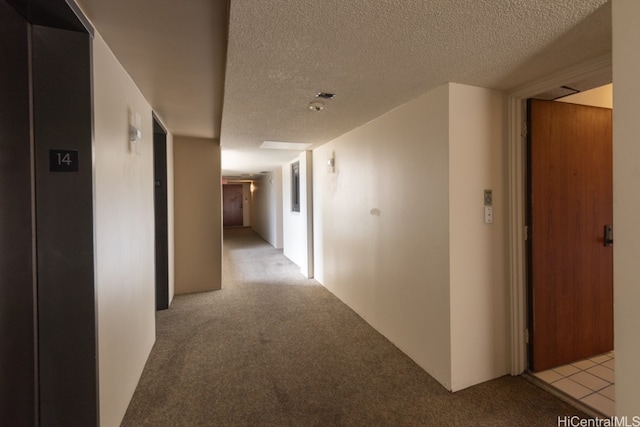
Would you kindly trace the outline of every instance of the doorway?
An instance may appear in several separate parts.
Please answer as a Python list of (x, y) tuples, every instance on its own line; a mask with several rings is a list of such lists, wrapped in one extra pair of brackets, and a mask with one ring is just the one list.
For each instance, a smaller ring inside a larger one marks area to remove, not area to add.
[(169, 308), (169, 277), (168, 218), (167, 191), (167, 132), (154, 113), (153, 119), (154, 184), (155, 251), (155, 270), (156, 284), (155, 288), (156, 300), (156, 310), (164, 310)]
[(613, 350), (613, 235), (607, 232), (613, 221), (612, 174), (612, 85), (605, 86), (564, 97), (556, 101), (533, 99), (527, 102), (528, 215), (527, 220), (530, 230), (528, 238), (528, 307), (530, 336), (528, 366), (534, 377), (569, 396), (605, 416), (615, 415), (615, 356)]
[(525, 145), (526, 126), (525, 103), (527, 99), (568, 84), (585, 81), (598, 82), (590, 87), (611, 83), (612, 65), (611, 54), (606, 54), (519, 87), (509, 92), (507, 96), (507, 134), (508, 142), (506, 148), (508, 202), (507, 217), (507, 251), (508, 273), (510, 285), (510, 339), (511, 343), (510, 362), (510, 374), (519, 375), (526, 371), (528, 366), (527, 355), (528, 329), (527, 323), (526, 250), (526, 241), (527, 231), (525, 214), (526, 202), (526, 184)]
[(528, 224), (531, 231), (528, 236), (529, 340), (529, 367), (534, 373), (611, 351), (613, 347), (613, 256), (612, 223), (613, 219), (612, 146), (611, 109), (530, 98), (527, 104), (528, 130)]
[(223, 187), (223, 227), (242, 227), (244, 224), (243, 197), (244, 190), (243, 189), (243, 184), (225, 184)]

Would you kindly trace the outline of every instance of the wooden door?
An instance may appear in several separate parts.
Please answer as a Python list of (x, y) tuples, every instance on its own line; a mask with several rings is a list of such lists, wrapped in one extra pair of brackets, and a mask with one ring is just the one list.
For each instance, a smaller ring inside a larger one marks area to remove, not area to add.
[(529, 259), (530, 369), (536, 372), (613, 350), (613, 247), (605, 245), (605, 225), (612, 225), (612, 139), (611, 110), (551, 101), (531, 100), (529, 104), (529, 157)]
[(223, 186), (223, 227), (239, 227), (243, 226), (243, 184), (228, 184)]
[(167, 172), (167, 143), (166, 145), (167, 133), (154, 114), (153, 119), (154, 183), (154, 207), (155, 229), (155, 244), (156, 310), (163, 310), (169, 308), (169, 272), (168, 266), (169, 262), (168, 237)]

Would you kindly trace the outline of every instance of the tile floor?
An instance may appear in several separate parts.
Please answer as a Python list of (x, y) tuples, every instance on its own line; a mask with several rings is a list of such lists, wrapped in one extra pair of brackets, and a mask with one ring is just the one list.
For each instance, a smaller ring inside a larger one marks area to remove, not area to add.
[(612, 352), (593, 357), (566, 365), (533, 374), (533, 375), (585, 404), (608, 416), (615, 416), (615, 391), (614, 370), (615, 358), (613, 350)]

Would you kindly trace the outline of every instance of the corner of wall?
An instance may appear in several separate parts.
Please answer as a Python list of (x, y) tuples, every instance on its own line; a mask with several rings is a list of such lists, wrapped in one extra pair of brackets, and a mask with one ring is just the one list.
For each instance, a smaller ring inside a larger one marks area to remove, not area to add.
[(637, 363), (640, 358), (640, 317), (638, 313), (640, 298), (638, 255), (640, 251), (640, 230), (637, 226), (637, 214), (640, 209), (640, 195), (637, 189), (640, 178), (638, 171), (638, 159), (640, 155), (637, 132), (637, 123), (640, 116), (640, 84), (638, 78), (640, 71), (640, 58), (636, 52), (640, 43), (640, 28), (637, 24), (637, 18), (640, 14), (640, 1), (613, 1), (612, 5), (613, 31), (613, 75), (614, 107), (613, 111), (614, 219), (616, 230), (616, 239), (614, 247), (614, 328), (616, 358), (615, 362), (616, 412), (618, 416), (640, 416), (640, 394), (637, 387), (640, 382), (640, 368)]
[[(151, 108), (135, 84), (97, 32), (93, 44), (95, 229), (97, 308), (98, 316), (98, 345), (100, 425), (118, 425), (123, 417), (155, 340), (155, 298), (154, 235), (153, 223), (154, 213), (153, 188), (149, 183), (153, 182), (152, 119)], [(127, 118), (131, 111), (139, 113), (142, 118), (142, 138), (136, 150), (129, 143)]]
[(282, 249), (282, 239), (282, 167), (270, 172), (254, 182), (254, 190), (251, 196), (252, 205), (251, 208), (251, 226), (254, 231), (269, 243), (277, 249)]
[[(451, 330), (452, 391), (456, 391), (506, 374), (508, 370), (509, 341), (508, 336), (508, 286), (506, 278), (505, 250), (506, 214), (505, 192), (506, 168), (504, 153), (504, 97), (501, 93), (487, 89), (451, 83), (450, 89), (449, 124), (449, 182)], [(484, 224), (484, 190), (493, 190), (494, 223)]]
[[(302, 274), (306, 277), (311, 277), (313, 271), (309, 255), (310, 246), (309, 235), (310, 217), (313, 212), (309, 210), (312, 205), (311, 194), (310, 194), (312, 174), (312, 157), (311, 150), (300, 154), (296, 160), (286, 164), (282, 168), (283, 222), (283, 254), (300, 267)], [(292, 212), (292, 178), (291, 165), (299, 161), (300, 207), (300, 212)]]
[(169, 306), (173, 300), (175, 293), (175, 255), (174, 206), (174, 161), (173, 136), (169, 131), (167, 134), (167, 198), (168, 208), (167, 212), (168, 220), (168, 236), (169, 260), (168, 264), (169, 276)]
[(214, 139), (189, 137), (175, 135), (173, 143), (174, 179), (175, 274), (175, 293), (179, 294), (217, 290), (222, 288), (222, 205), (221, 170), (220, 165), (221, 153), (219, 141)]

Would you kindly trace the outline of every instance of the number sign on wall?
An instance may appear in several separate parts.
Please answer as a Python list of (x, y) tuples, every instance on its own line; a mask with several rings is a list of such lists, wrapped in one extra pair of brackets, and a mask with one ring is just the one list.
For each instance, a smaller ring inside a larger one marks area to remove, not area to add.
[(53, 149), (49, 151), (50, 169), (51, 172), (77, 172), (79, 167), (78, 162), (78, 151), (72, 150), (63, 150)]

